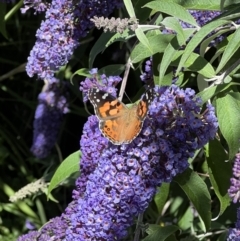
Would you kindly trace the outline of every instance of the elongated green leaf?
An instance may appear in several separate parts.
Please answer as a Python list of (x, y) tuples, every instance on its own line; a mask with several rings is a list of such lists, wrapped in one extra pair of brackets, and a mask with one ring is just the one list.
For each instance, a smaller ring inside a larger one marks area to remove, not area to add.
[(139, 22), (143, 23), (145, 21), (149, 18), (151, 11), (150, 9), (143, 8), (142, 6), (146, 4), (146, 0), (136, 0), (138, 1), (133, 1), (134, 8), (135, 14), (139, 20)]
[(211, 32), (218, 27), (228, 23), (227, 21), (223, 20), (218, 20), (207, 24), (199, 30), (196, 34), (190, 41), (186, 47), (186, 48), (178, 66), (176, 74), (180, 73), (179, 72), (182, 68), (184, 64), (187, 60), (194, 50), (205, 37)]
[(168, 45), (165, 50), (163, 56), (160, 66), (159, 75), (159, 85), (162, 86), (163, 78), (167, 70), (167, 69), (171, 62), (173, 57), (182, 44), (184, 44), (185, 40), (185, 35), (179, 23), (176, 19), (177, 18), (170, 17), (169, 18), (165, 18), (162, 23), (163, 24), (167, 27), (168, 27), (176, 31), (177, 32), (177, 36), (174, 37)]
[(184, 31), (183, 30), (178, 20), (174, 17), (167, 17), (162, 21), (161, 25), (162, 24), (166, 27), (170, 29), (175, 31), (177, 33), (179, 41), (181, 42), (179, 43), (184, 43), (185, 41)]
[(220, 15), (217, 17), (223, 19), (227, 20), (231, 20), (235, 18), (236, 16), (239, 20), (239, 16), (240, 10), (239, 2), (238, 0), (238, 5), (233, 5), (232, 7), (228, 7), (228, 10), (227, 11), (223, 11), (221, 15)]
[(229, 159), (232, 159), (238, 151), (239, 146), (240, 128), (239, 122), (240, 118), (240, 95), (239, 93), (234, 95), (232, 94), (228, 94), (225, 96), (216, 100), (216, 107), (218, 120), (220, 129), (222, 133), (228, 144), (229, 150)]
[(124, 70), (125, 69), (125, 65), (121, 64), (117, 64), (113, 65), (109, 65), (104, 67), (100, 69), (99, 68), (98, 74), (106, 74), (108, 76), (117, 76), (121, 74)]
[(169, 34), (171, 35), (167, 35), (159, 34), (161, 35), (157, 35), (149, 37), (148, 36), (148, 40), (151, 46), (153, 52), (150, 52), (148, 48), (141, 43), (137, 44), (133, 50), (131, 54), (131, 59), (132, 63), (136, 63), (159, 52), (160, 53), (164, 52), (168, 44), (174, 36), (175, 35)]
[(172, 234), (178, 230), (180, 229), (177, 226), (171, 225), (165, 227), (161, 227), (158, 225), (149, 225), (148, 229), (145, 231), (149, 234), (145, 239), (144, 237), (143, 241), (163, 241), (167, 238)]
[(162, 61), (160, 65), (159, 76), (159, 83), (158, 85), (162, 86), (163, 78), (166, 72), (168, 67), (172, 61), (173, 56), (176, 54), (177, 50), (176, 47), (177, 49), (178, 44), (177, 37), (173, 38), (171, 42), (170, 42), (166, 48), (166, 49), (163, 54)]
[(216, 73), (218, 73), (226, 64), (236, 51), (239, 49), (240, 45), (240, 40), (239, 42), (240, 36), (240, 28), (238, 28), (232, 36), (232, 37), (228, 43), (228, 45), (227, 45), (220, 62), (217, 68)]
[(203, 91), (204, 89), (208, 88), (209, 85), (207, 81), (205, 81), (203, 76), (200, 74), (198, 74), (197, 79), (197, 83), (198, 89), (199, 91)]
[[(170, 1), (178, 4), (188, 9), (209, 10), (220, 10), (220, 5), (219, 0), (203, 0), (199, 1), (185, 0), (172, 0)], [(239, 0), (234, 0), (231, 2), (232, 0), (227, 0), (224, 5), (225, 6), (231, 4), (235, 1), (235, 2)], [(169, 2), (169, 0), (162, 0), (162, 2)]]
[[(212, 35), (210, 35), (212, 36), (208, 38), (203, 41), (200, 46), (200, 55), (203, 56), (205, 55), (206, 51), (209, 46), (209, 45), (213, 39), (214, 40), (216, 37), (220, 36), (225, 33), (229, 31), (229, 29), (225, 30), (218, 31), (217, 33), (216, 33)], [(214, 61), (210, 61), (211, 63)]]
[[(188, 57), (183, 66), (183, 67), (187, 68), (192, 71), (195, 71), (207, 78), (211, 78), (215, 76), (215, 72), (214, 69), (210, 63), (205, 59), (199, 55), (195, 53), (192, 52)], [(171, 63), (175, 66), (178, 66), (180, 61), (181, 61), (180, 58), (181, 54), (185, 52), (181, 51), (178, 51), (176, 55), (173, 57), (173, 61), (175, 62)]]
[(105, 32), (107, 33), (103, 33), (95, 43), (90, 52), (89, 57), (89, 68), (91, 69), (93, 65), (93, 63), (95, 59), (98, 54), (106, 49), (106, 46), (107, 44), (114, 34), (115, 33)]
[(192, 208), (190, 205), (178, 221), (178, 226), (183, 230), (188, 230), (192, 225), (194, 218), (194, 213), (192, 212)]
[(202, 220), (204, 225), (205, 225), (205, 231), (209, 229), (210, 228), (211, 220), (211, 198), (209, 192), (205, 183), (197, 174), (190, 169), (188, 169), (183, 173), (179, 175), (174, 179), (179, 185), (183, 190), (193, 204)]
[(158, 212), (160, 215), (162, 211), (168, 197), (169, 192), (170, 184), (166, 183), (163, 183), (159, 189), (158, 187), (158, 192), (156, 194), (154, 198), (154, 201), (157, 207), (158, 211)]
[(232, 171), (231, 164), (228, 160), (227, 162), (228, 157), (224, 149), (217, 139), (209, 142), (208, 148), (206, 151), (207, 160), (208, 166), (208, 171), (212, 185), (217, 196), (220, 202), (220, 208), (218, 217), (219, 216), (223, 214), (223, 213), (229, 205), (231, 200), (228, 194), (228, 189), (230, 186), (230, 179), (232, 175)]
[(72, 84), (73, 82), (73, 77), (76, 75), (87, 77), (91, 77), (91, 74), (89, 73), (89, 69), (85, 68), (83, 68), (78, 70), (71, 76), (70, 81)]
[(218, 237), (217, 241), (226, 241), (229, 235), (228, 229)]
[(0, 31), (5, 38), (7, 38), (7, 33), (6, 31), (4, 18), (6, 11), (6, 3), (0, 2)]
[(210, 87), (201, 92), (197, 93), (197, 96), (201, 98), (202, 100), (203, 105), (205, 103), (213, 97), (219, 93), (229, 88), (233, 83), (229, 83), (231, 84), (224, 84)]
[(135, 33), (134, 31), (130, 31), (127, 29), (122, 33), (117, 33), (112, 36), (106, 44), (106, 48), (107, 47), (114, 43), (115, 42), (120, 41), (125, 42), (129, 39), (133, 37), (135, 37)]
[(124, 3), (128, 13), (130, 17), (135, 17), (135, 13), (131, 0), (123, 0)]
[(60, 165), (54, 174), (50, 182), (50, 184), (48, 190), (49, 195), (51, 191), (62, 182), (72, 174), (75, 172), (79, 172), (79, 168), (80, 158), (81, 154), (80, 151), (76, 151), (67, 157)]
[(139, 28), (135, 30), (135, 33), (138, 39), (149, 51), (149, 52), (153, 53), (152, 47), (151, 46), (148, 40), (148, 39), (141, 28)]
[(148, 3), (143, 7), (147, 7), (156, 11), (162, 12), (170, 15), (180, 19), (183, 21), (193, 25), (194, 26), (198, 26), (198, 25), (192, 15), (183, 7), (175, 3), (171, 2), (168, 1), (168, 2), (160, 0), (156, 1), (153, 1)]

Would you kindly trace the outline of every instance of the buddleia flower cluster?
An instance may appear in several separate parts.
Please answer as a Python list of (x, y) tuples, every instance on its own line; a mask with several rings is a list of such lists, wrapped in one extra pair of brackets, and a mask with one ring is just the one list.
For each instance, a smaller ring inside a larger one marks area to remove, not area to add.
[(24, 7), (22, 8), (21, 9), (21, 13), (25, 14), (26, 12), (27, 11), (32, 8), (33, 9), (35, 14), (39, 13), (44, 12), (50, 7), (50, 5), (47, 1), (41, 0), (24, 0), (23, 5), (24, 3)]
[(229, 189), (228, 191), (229, 195), (233, 202), (234, 203), (236, 203), (240, 201), (240, 153), (237, 153), (235, 159), (233, 169), (233, 176), (230, 180), (231, 184)]
[(40, 231), (31, 231), (28, 233), (19, 237), (17, 240), (18, 241), (51, 241), (49, 240), (56, 241), (63, 241), (65, 237), (65, 231), (67, 227), (67, 223), (65, 219), (61, 216), (62, 217), (57, 217), (52, 219), (42, 227)]
[(235, 224), (235, 228), (233, 228), (229, 229), (227, 241), (239, 241), (240, 239), (240, 208), (238, 208), (237, 211), (237, 220)]
[(80, 83), (80, 91), (82, 91), (83, 95), (83, 102), (87, 102), (88, 98), (88, 92), (90, 88), (96, 87), (99, 89), (107, 92), (114, 96), (118, 95), (117, 94), (117, 92), (116, 85), (123, 80), (122, 79), (120, 76), (108, 76), (108, 77), (104, 74), (100, 75), (98, 74), (98, 70), (97, 68), (93, 68), (93, 69), (89, 71), (91, 77), (87, 77), (85, 80)]
[(152, 69), (152, 58), (150, 58), (150, 59), (146, 61), (145, 66), (144, 73), (143, 71), (142, 75), (140, 75), (141, 80), (145, 83), (148, 83), (148, 80), (152, 78), (153, 74)]
[[(193, 16), (196, 21), (198, 25), (202, 27), (203, 26), (207, 23), (214, 19), (215, 17), (219, 16), (221, 12), (219, 11), (209, 11), (193, 10), (189, 10), (189, 13)], [(183, 22), (181, 24), (183, 28), (187, 28), (191, 27), (191, 25), (187, 23)]]
[[(235, 157), (235, 159), (232, 171), (233, 171), (233, 176), (230, 180), (231, 185), (228, 191), (228, 193), (233, 202), (234, 203), (235, 203), (239, 202), (240, 198), (240, 157), (240, 153), (237, 153)], [(234, 228), (229, 229), (227, 241), (239, 241), (240, 239), (240, 208), (238, 208), (237, 211), (237, 221)]]
[(89, 20), (95, 16), (102, 16), (106, 17), (116, 8), (120, 7), (122, 2), (121, 0), (112, 0), (114, 1), (105, 0), (101, 1), (89, 0), (74, 1), (70, 0), (52, 0), (51, 4), (46, 11), (46, 19), (42, 22), (40, 27), (37, 31), (36, 36), (37, 40), (28, 58), (26, 69), (28, 75), (32, 77), (36, 74), (38, 78), (51, 80), (54, 76), (54, 72), (67, 63), (76, 48), (79, 44), (79, 39), (85, 37), (90, 29), (95, 25)]
[(111, 32), (123, 33), (125, 29), (126, 30), (129, 29), (133, 31), (137, 29), (138, 25), (138, 21), (135, 17), (131, 18), (122, 18), (124, 19), (119, 18), (115, 18), (113, 17), (110, 19), (107, 18), (94, 16), (91, 20), (95, 25), (98, 29), (103, 28), (104, 30), (104, 32), (110, 31)]
[[(200, 107), (201, 103), (200, 99), (196, 97), (194, 91), (190, 89), (183, 90), (174, 85), (170, 87), (155, 87), (156, 97), (150, 107), (149, 112), (149, 117), (145, 120), (142, 131), (137, 138), (133, 140), (130, 144), (118, 146), (108, 143), (107, 148), (101, 148), (97, 166), (94, 170), (88, 177), (86, 184), (85, 191), (78, 200), (75, 207), (75, 211), (70, 217), (70, 224), (67, 229), (66, 234), (66, 240), (107, 240), (119, 240), (123, 238), (127, 235), (127, 228), (132, 225), (135, 217), (139, 214), (145, 211), (156, 192), (158, 186), (163, 182), (171, 182), (174, 177), (188, 168), (188, 158), (193, 156), (196, 149), (200, 148), (215, 136), (218, 127), (217, 120), (214, 114), (214, 109), (210, 104), (202, 113)], [(95, 126), (94, 133), (98, 132), (98, 120), (91, 119), (91, 126)]]
[(38, 95), (38, 105), (35, 112), (34, 123), (33, 143), (31, 148), (31, 152), (38, 158), (44, 158), (49, 155), (50, 152), (56, 142), (58, 133), (63, 119), (63, 115), (68, 112), (68, 102), (66, 96), (66, 88), (65, 84), (63, 84), (57, 79), (52, 79), (52, 82), (46, 82), (42, 92)]

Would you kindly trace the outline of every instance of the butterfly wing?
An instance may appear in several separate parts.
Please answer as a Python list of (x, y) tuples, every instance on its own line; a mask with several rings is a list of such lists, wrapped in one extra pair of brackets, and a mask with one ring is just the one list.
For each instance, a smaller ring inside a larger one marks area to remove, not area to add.
[(104, 91), (100, 90), (96, 88), (89, 89), (88, 95), (90, 100), (94, 107), (95, 113), (99, 119), (99, 128), (104, 136), (110, 140), (113, 144), (118, 145), (131, 143), (133, 139), (137, 137), (140, 132), (142, 128), (143, 122), (147, 114), (149, 105), (153, 98), (153, 90), (149, 89), (137, 105), (130, 109), (129, 109), (121, 102), (115, 97)]
[(154, 93), (152, 88), (149, 88), (145, 94), (144, 94), (142, 98), (138, 104), (136, 113), (139, 120), (144, 121), (144, 120), (146, 117), (148, 112), (149, 106), (154, 98)]
[(96, 88), (92, 88), (91, 90), (90, 88), (88, 95), (89, 99), (93, 105), (94, 107), (95, 113), (99, 119), (99, 128), (103, 135), (108, 139), (115, 145), (119, 145), (123, 143), (122, 133), (123, 133), (122, 129), (124, 128), (124, 112), (128, 110), (128, 108), (121, 102), (115, 97), (104, 91), (100, 90)]
[(88, 95), (89, 99), (94, 107), (95, 113), (100, 120), (104, 120), (116, 118), (116, 117), (120, 116), (120, 112), (125, 109), (126, 109), (126, 106), (115, 97), (108, 93), (104, 91), (100, 90), (96, 88), (92, 88), (91, 90), (90, 88)]

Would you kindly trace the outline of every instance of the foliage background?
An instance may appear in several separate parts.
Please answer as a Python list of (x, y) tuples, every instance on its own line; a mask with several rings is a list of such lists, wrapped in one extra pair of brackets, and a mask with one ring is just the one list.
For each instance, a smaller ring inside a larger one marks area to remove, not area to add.
[[(26, 222), (31, 220), (38, 229), (51, 218), (60, 215), (71, 200), (71, 194), (77, 173), (67, 179), (57, 188), (53, 190), (51, 200), (47, 200), (46, 195), (39, 193), (16, 203), (10, 203), (9, 198), (13, 193), (29, 183), (45, 176), (48, 182), (61, 161), (72, 153), (78, 150), (83, 125), (86, 121), (88, 115), (82, 101), (82, 96), (79, 90), (79, 82), (85, 78), (79, 75), (75, 75), (69, 88), (70, 113), (66, 115), (62, 124), (57, 143), (50, 156), (41, 160), (35, 158), (29, 150), (32, 142), (34, 112), (37, 105), (37, 97), (43, 86), (43, 82), (34, 78), (29, 78), (25, 72), (24, 65), (35, 42), (35, 34), (45, 14), (35, 15), (30, 10), (24, 15), (20, 13), (19, 8), (22, 2), (5, 4), (0, 2), (0, 18), (2, 35), (0, 35), (0, 240), (15, 240), (17, 236), (27, 231)], [(218, 169), (220, 176), (224, 177), (223, 181), (212, 187), (213, 181), (207, 174), (211, 168), (210, 163), (214, 160), (223, 161), (234, 158), (234, 152), (229, 156), (229, 150), (233, 150), (229, 145), (231, 141), (224, 139), (220, 132), (220, 141), (212, 141), (209, 147), (209, 159), (204, 156), (198, 156), (191, 166), (206, 184), (212, 200), (211, 207), (212, 217), (216, 217), (221, 209), (221, 216), (211, 223), (211, 240), (225, 240), (228, 228), (233, 227), (236, 219), (236, 205), (230, 204), (230, 200), (223, 194), (217, 193), (216, 189), (220, 187), (227, 189), (230, 184), (231, 171)], [(176, 234), (177, 241), (197, 232), (200, 240), (204, 232), (200, 221), (193, 209), (192, 205), (183, 190), (179, 188), (179, 184), (177, 180), (170, 185), (170, 190), (167, 184), (161, 187), (161, 192), (155, 198), (144, 215), (144, 223), (156, 223), (157, 219), (159, 225), (166, 226), (170, 224), (176, 224), (183, 230), (183, 234)], [(84, 68), (89, 68), (89, 56), (93, 46), (101, 35), (101, 30), (93, 29), (81, 42), (68, 64), (58, 71), (57, 76), (70, 82), (70, 78), (75, 71)], [(137, 38), (135, 37), (125, 42), (116, 42), (110, 45), (104, 52), (97, 55), (93, 66), (100, 69), (110, 65), (118, 64), (123, 66), (126, 62), (132, 49), (137, 42)], [(240, 1), (187, 1), (175, 1), (189, 9), (212, 10), (220, 10), (221, 5), (233, 7), (240, 3)], [(144, 59), (134, 65), (136, 69), (131, 71), (126, 91), (132, 100), (136, 98), (135, 94), (141, 89), (142, 85), (139, 77)], [(216, 104), (217, 99), (231, 92), (235, 92), (238, 106), (239, 94), (239, 86), (233, 82), (239, 83), (239, 71), (237, 70), (231, 81), (232, 85), (228, 83), (224, 83), (221, 91), (214, 90), (216, 94), (209, 95)], [(183, 72), (184, 76), (181, 84), (184, 88), (190, 87), (199, 93), (199, 88), (196, 71)], [(140, 22), (146, 22), (151, 9), (140, 7), (149, 1), (141, 1), (133, 1), (135, 13)], [(125, 8), (114, 12), (112, 16), (128, 17), (128, 13)], [(217, 52), (214, 47), (205, 57), (208, 61)], [(235, 56), (231, 60), (239, 59), (239, 48), (235, 50)], [(212, 65), (216, 69), (219, 63), (219, 58)], [(130, 236), (134, 232), (135, 226), (130, 231)], [(17, 10), (9, 14), (13, 7)], [(116, 73), (120, 74), (124, 68), (120, 69)], [(221, 44), (226, 47), (227, 41)], [(225, 128), (230, 127), (225, 123)], [(88, 109), (92, 111), (90, 104)]]

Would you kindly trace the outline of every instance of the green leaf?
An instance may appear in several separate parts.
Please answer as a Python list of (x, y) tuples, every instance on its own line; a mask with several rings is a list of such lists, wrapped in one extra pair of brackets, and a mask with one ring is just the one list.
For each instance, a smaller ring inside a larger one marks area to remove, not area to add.
[(121, 74), (124, 70), (125, 69), (125, 65), (121, 64), (117, 64), (113, 65), (109, 65), (104, 67), (100, 69), (99, 68), (98, 74), (106, 74), (108, 76), (117, 76)]
[(127, 29), (122, 32), (124, 33), (119, 33), (113, 34), (113, 35), (106, 44), (106, 47), (110, 46), (113, 43), (118, 41), (125, 42), (129, 39), (133, 37), (135, 37), (135, 32), (128, 29)]
[(89, 69), (85, 68), (83, 68), (78, 70), (73, 74), (72, 75), (70, 79), (70, 82), (73, 83), (73, 77), (76, 75), (87, 77), (91, 77), (91, 74), (89, 73)]
[(185, 35), (179, 23), (175, 18), (170, 17), (166, 18), (165, 18), (162, 23), (163, 24), (167, 27), (169, 27), (174, 30), (179, 34), (173, 38), (166, 48), (166, 49), (164, 52), (160, 66), (159, 75), (159, 85), (162, 86), (163, 84), (163, 79), (168, 67), (170, 64), (172, 60), (173, 56), (175, 56), (176, 52), (185, 41)]
[(228, 157), (224, 149), (220, 143), (216, 140), (213, 140), (209, 142), (208, 147), (206, 151), (206, 154), (208, 166), (208, 171), (210, 179), (211, 182), (215, 192), (220, 202), (220, 208), (218, 217), (219, 216), (223, 214), (223, 213), (229, 205), (231, 200), (228, 194), (228, 189), (230, 186), (230, 179), (232, 175), (232, 169), (231, 164), (228, 160), (227, 162)]
[(239, 146), (240, 128), (239, 122), (240, 118), (240, 95), (238, 92), (234, 97), (233, 93), (230, 93), (223, 97), (216, 100), (216, 110), (220, 129), (222, 133), (228, 144), (229, 150), (229, 159), (231, 160), (235, 155), (238, 151)]
[(137, 44), (133, 50), (131, 54), (131, 59), (132, 63), (136, 63), (155, 54), (159, 52), (159, 53), (164, 52), (168, 44), (174, 36), (175, 35), (170, 34), (166, 35), (160, 34), (161, 35), (157, 35), (149, 37), (148, 36), (148, 40), (153, 52), (150, 52), (148, 48), (141, 43)]
[(147, 7), (156, 11), (162, 12), (180, 19), (183, 21), (188, 23), (194, 26), (198, 26), (194, 18), (185, 8), (180, 5), (176, 4), (176, 3), (158, 0), (159, 1), (153, 1), (148, 3), (143, 7)]
[(140, 22), (142, 23), (148, 19), (151, 12), (151, 10), (150, 9), (146, 9), (142, 7), (145, 3), (146, 5), (146, 0), (138, 0), (133, 2), (135, 14), (136, 14), (137, 19), (139, 19), (139, 23)]
[(137, 28), (135, 31), (135, 33), (139, 41), (152, 53), (153, 53), (152, 47), (151, 46), (148, 40), (148, 39), (141, 28)]
[(240, 45), (240, 40), (239, 42), (240, 36), (240, 28), (238, 28), (232, 35), (232, 37), (228, 43), (222, 57), (220, 62), (217, 68), (216, 73), (218, 73), (228, 62), (235, 52), (239, 49)]
[(157, 207), (159, 215), (160, 214), (161, 214), (168, 197), (169, 194), (170, 184), (166, 183), (163, 183), (159, 189), (158, 187), (158, 190), (155, 196), (154, 197), (154, 201)]
[(160, 23), (162, 24), (166, 27), (171, 29), (172, 30), (173, 30), (177, 33), (178, 37), (177, 35), (180, 45), (182, 45), (185, 41), (185, 37), (184, 32), (181, 26), (181, 25), (178, 20), (174, 17), (167, 17)]
[(227, 24), (228, 22), (224, 20), (217, 20), (213, 22), (211, 22), (202, 27), (194, 36), (190, 41), (186, 47), (179, 64), (176, 74), (178, 74), (191, 54), (192, 54), (194, 50), (207, 35), (218, 27), (222, 25)]
[[(214, 40), (216, 37), (220, 36), (229, 31), (229, 29), (225, 30), (218, 31), (217, 33), (216, 33), (207, 38), (201, 43), (200, 48), (200, 55), (203, 56), (204, 56), (207, 51), (207, 50), (209, 47), (209, 45), (213, 39)], [(214, 61), (210, 61), (211, 63)]]
[(54, 174), (50, 182), (50, 184), (48, 190), (48, 194), (57, 186), (75, 172), (79, 172), (79, 165), (80, 161), (81, 153), (80, 151), (76, 151), (67, 157), (60, 165)]
[(216, 241), (226, 241), (228, 237), (228, 230), (225, 231), (227, 232), (222, 233), (218, 238)]
[(178, 221), (178, 225), (180, 229), (185, 230), (189, 229), (192, 225), (194, 220), (194, 214), (192, 210), (192, 208), (190, 205)]
[[(207, 78), (211, 78), (215, 76), (215, 72), (214, 69), (210, 63), (204, 58), (197, 54), (192, 52), (192, 53), (189, 54), (188, 58), (184, 63), (183, 67), (187, 68), (192, 71), (195, 71)], [(178, 51), (176, 55), (173, 58), (173, 64), (174, 66), (178, 66), (180, 61), (180, 56), (182, 60), (181, 54), (183, 53), (184, 56), (184, 51)]]
[(178, 230), (180, 229), (177, 226), (171, 225), (165, 227), (161, 227), (158, 225), (149, 225), (148, 229), (146, 231), (148, 234), (148, 236), (142, 240), (145, 241), (163, 241)]
[[(170, 1), (180, 5), (185, 8), (189, 9), (204, 10), (220, 10), (220, 5), (219, 0), (203, 0), (199, 1), (185, 0), (172, 0)], [(227, 1), (230, 5), (232, 0), (227, 0), (225, 4), (226, 7)], [(169, 0), (162, 0), (162, 2), (169, 2)], [(237, 1), (239, 0), (235, 0), (233, 1)]]
[(104, 51), (106, 48), (106, 46), (110, 39), (115, 35), (114, 33), (106, 32), (107, 33), (103, 33), (95, 43), (90, 52), (89, 57), (89, 68), (92, 69), (93, 65), (93, 63), (96, 57), (99, 53)]
[(209, 87), (201, 92), (197, 93), (197, 96), (201, 98), (202, 100), (203, 105), (205, 103), (213, 97), (217, 95), (217, 94), (222, 92), (226, 90), (232, 85), (234, 84), (233, 82), (229, 84), (225, 84), (214, 86)]
[(135, 13), (131, 0), (123, 0), (125, 6), (130, 17), (135, 17)]
[(235, 18), (236, 16), (238, 20), (239, 19), (240, 11), (239, 1), (238, 0), (238, 5), (233, 4), (232, 6), (228, 7), (227, 11), (222, 11), (221, 9), (222, 14), (221, 12), (221, 15), (218, 16), (219, 18), (227, 20), (231, 20)]
[(7, 39), (7, 34), (6, 30), (5, 23), (4, 19), (6, 11), (6, 3), (0, 2), (0, 31), (5, 38)]
[(211, 198), (209, 192), (205, 183), (197, 174), (190, 169), (188, 169), (173, 179), (176, 181), (183, 190), (196, 209), (203, 222), (205, 232), (210, 228), (211, 220)]

